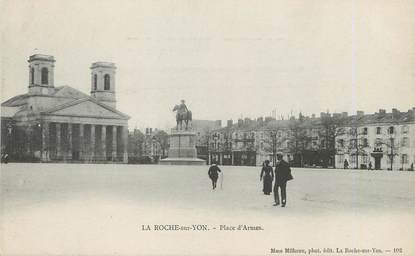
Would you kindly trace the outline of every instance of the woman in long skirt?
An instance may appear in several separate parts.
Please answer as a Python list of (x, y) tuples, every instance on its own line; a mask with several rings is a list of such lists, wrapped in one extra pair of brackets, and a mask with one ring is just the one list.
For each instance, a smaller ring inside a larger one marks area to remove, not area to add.
[(269, 166), (269, 160), (266, 160), (262, 168), (260, 176), (260, 182), (263, 178), (263, 191), (265, 195), (270, 195), (270, 194), (272, 190), (272, 184), (274, 173), (273, 175), (273, 170), (271, 166)]

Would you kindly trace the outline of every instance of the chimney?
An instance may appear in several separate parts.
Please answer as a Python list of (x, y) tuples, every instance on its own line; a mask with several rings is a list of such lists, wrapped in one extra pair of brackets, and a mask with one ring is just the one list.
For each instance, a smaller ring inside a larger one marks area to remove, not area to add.
[(222, 127), (222, 120), (216, 120), (215, 122), (215, 126), (220, 127)]
[(238, 119), (238, 127), (244, 126), (243, 125), (243, 119)]
[(232, 120), (227, 120), (227, 127), (232, 127), (233, 125), (233, 120), (231, 119)]
[(314, 119), (316, 117), (315, 114), (311, 114), (313, 115), (310, 117)]
[(343, 118), (346, 118), (348, 115), (348, 113), (346, 112), (342, 112), (341, 114)]
[(360, 117), (364, 116), (364, 111), (357, 111), (357, 116)]
[(379, 114), (380, 116), (384, 116), (386, 114), (386, 110), (384, 109), (379, 109)]

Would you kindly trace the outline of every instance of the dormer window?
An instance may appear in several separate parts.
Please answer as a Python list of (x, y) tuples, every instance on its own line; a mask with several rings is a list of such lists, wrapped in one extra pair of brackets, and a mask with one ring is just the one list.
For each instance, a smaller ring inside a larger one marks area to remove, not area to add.
[(104, 77), (104, 90), (110, 90), (110, 75), (108, 74), (107, 73)]
[(41, 69), (41, 84), (48, 85), (48, 69), (45, 67)]

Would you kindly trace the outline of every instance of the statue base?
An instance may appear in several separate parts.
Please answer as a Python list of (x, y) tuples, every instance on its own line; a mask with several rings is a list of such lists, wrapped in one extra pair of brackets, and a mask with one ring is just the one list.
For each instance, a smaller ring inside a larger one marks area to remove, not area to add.
[(168, 153), (168, 158), (163, 159), (158, 162), (162, 165), (202, 165), (206, 164), (206, 160), (198, 159), (197, 157), (197, 153), (195, 145), (196, 143), (196, 133), (190, 130), (172, 130), (169, 136), (170, 147)]

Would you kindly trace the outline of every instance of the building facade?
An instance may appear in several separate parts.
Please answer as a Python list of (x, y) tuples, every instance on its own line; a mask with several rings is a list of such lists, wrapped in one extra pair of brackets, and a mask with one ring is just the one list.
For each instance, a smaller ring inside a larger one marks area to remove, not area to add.
[(406, 112), (401, 112), (394, 108), (391, 113), (387, 113), (385, 109), (380, 109), (377, 113), (366, 115), (362, 112), (358, 112), (356, 116), (350, 117), (347, 123), (338, 128), (338, 134), (336, 142), (336, 168), (344, 168), (345, 160), (350, 168), (357, 168), (362, 169), (369, 168), (380, 170), (413, 170), (413, 165), (415, 161), (415, 109), (411, 109)]
[(371, 162), (372, 169), (381, 169), (404, 170), (413, 169), (413, 164), (415, 160), (414, 108), (405, 113), (394, 109), (391, 114), (382, 109), (378, 113), (367, 115), (360, 111), (350, 116), (346, 113), (320, 113), (319, 118), (314, 115), (307, 117), (300, 114), (297, 118), (292, 116), (287, 120), (279, 120), (270, 117), (253, 120), (247, 118), (236, 123), (229, 121), (227, 127), (222, 128), (211, 131), (207, 139), (208, 143), (209, 163), (214, 161), (224, 165), (237, 165), (260, 166), (266, 159), (275, 164), (276, 152), (282, 152), (285, 160), (293, 166), (302, 167), (343, 168), (345, 159), (351, 168), (366, 169)]
[(193, 120), (192, 123), (192, 128), (193, 130), (196, 134), (196, 142), (197, 158), (204, 159), (202, 160), (207, 160), (208, 158), (208, 137), (209, 133), (213, 130), (219, 129), (222, 127), (221, 120)]
[(114, 63), (104, 62), (96, 62), (91, 65), (91, 94), (87, 95), (69, 86), (55, 87), (54, 78), (55, 60), (53, 56), (37, 54), (29, 57), (29, 74), (28, 93), (13, 97), (1, 104), (2, 134), (2, 142), (1, 149), (3, 154), (7, 153), (12, 161), (28, 161), (57, 162), (68, 161), (91, 162), (127, 162), (128, 126), (129, 117), (116, 109), (115, 84), (115, 74), (116, 68)]

